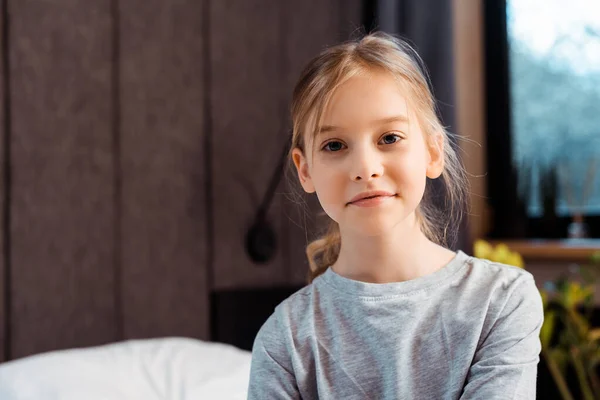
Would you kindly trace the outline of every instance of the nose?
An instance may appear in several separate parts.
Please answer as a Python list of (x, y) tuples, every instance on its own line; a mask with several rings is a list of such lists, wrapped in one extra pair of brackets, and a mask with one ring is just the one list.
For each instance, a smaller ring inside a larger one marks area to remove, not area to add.
[(383, 176), (383, 161), (380, 153), (375, 149), (370, 148), (370, 146), (366, 146), (362, 148), (355, 148), (353, 152), (353, 157), (351, 157), (350, 177), (354, 182), (363, 181), (369, 181), (375, 178)]

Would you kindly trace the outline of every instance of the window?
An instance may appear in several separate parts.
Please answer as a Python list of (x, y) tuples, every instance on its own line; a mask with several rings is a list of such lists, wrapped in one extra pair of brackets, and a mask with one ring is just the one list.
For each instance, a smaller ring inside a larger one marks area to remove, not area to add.
[(486, 48), (486, 90), (488, 121), (488, 194), (494, 214), (492, 237), (567, 237), (570, 223), (580, 215), (587, 223), (588, 237), (599, 237), (600, 203), (600, 2), (593, 0), (572, 0), (568, 5), (562, 0), (494, 0), (485, 2)]

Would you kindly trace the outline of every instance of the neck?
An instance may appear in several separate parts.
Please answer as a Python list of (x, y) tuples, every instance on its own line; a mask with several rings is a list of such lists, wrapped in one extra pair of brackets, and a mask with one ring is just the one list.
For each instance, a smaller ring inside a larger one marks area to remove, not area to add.
[(392, 231), (375, 236), (364, 236), (360, 232), (341, 230), (342, 239), (339, 257), (332, 267), (334, 272), (351, 279), (374, 283), (400, 282), (417, 278), (434, 272), (446, 265), (456, 254), (432, 242), (423, 234), (414, 217), (413, 222), (400, 226), (395, 227)]

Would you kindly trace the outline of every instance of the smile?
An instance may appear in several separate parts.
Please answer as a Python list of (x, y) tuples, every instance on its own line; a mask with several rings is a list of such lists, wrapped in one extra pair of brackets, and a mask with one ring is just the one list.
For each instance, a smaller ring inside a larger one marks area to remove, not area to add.
[(374, 207), (379, 205), (397, 196), (394, 193), (378, 191), (379, 192), (368, 192), (362, 193), (354, 197), (347, 205), (351, 205), (361, 207)]

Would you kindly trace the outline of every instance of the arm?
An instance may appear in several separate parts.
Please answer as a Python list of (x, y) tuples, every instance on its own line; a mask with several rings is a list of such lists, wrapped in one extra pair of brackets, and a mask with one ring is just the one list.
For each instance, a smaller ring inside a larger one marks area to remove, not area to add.
[(476, 352), (467, 377), (461, 400), (480, 399), (484, 400), (499, 399), (536, 399), (537, 367), (541, 350), (539, 334), (543, 321), (543, 308), (541, 297), (533, 279), (527, 277), (516, 286), (502, 307), (487, 336), (483, 341)]
[(282, 336), (278, 334), (276, 321), (273, 314), (263, 326), (255, 339), (252, 351), (252, 359), (248, 392), (248, 400), (259, 399), (301, 399), (296, 382), (291, 363), (283, 342)]

